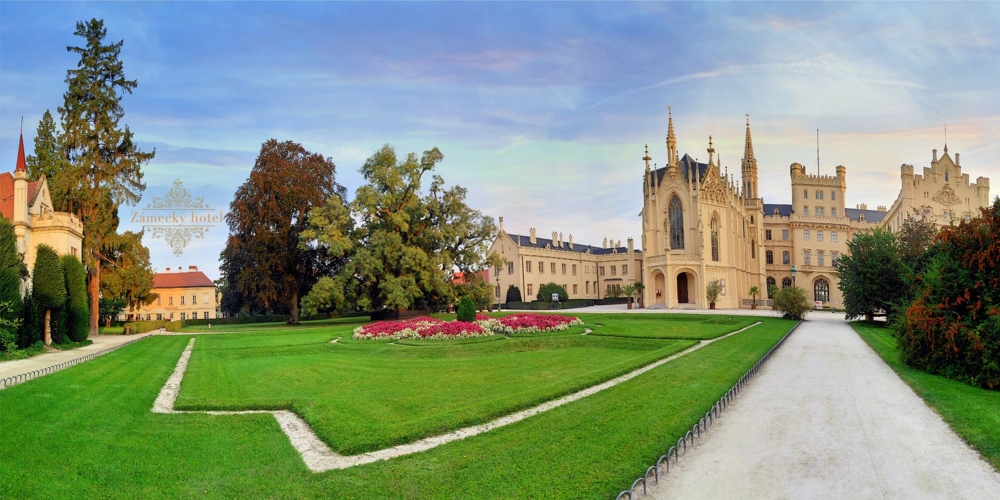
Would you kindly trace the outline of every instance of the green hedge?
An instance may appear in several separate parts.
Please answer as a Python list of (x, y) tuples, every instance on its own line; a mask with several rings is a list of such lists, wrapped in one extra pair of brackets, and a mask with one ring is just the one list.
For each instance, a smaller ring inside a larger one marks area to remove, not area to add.
[(162, 320), (160, 321), (139, 321), (126, 323), (124, 326), (129, 333), (130, 334), (144, 333), (152, 330), (156, 330), (166, 326), (167, 322)]
[(214, 325), (244, 324), (251, 323), (265, 323), (288, 322), (288, 315), (258, 315), (256, 316), (243, 316), (227, 318), (199, 319), (194, 319), (184, 320), (184, 326), (199, 325), (206, 325), (210, 323)]
[(543, 310), (555, 310), (581, 308), (596, 305), (626, 304), (628, 299), (624, 297), (620, 298), (608, 298), (596, 300), (592, 299), (571, 299), (557, 303), (553, 303), (541, 301), (529, 302), (508, 302), (502, 305), (503, 309)]

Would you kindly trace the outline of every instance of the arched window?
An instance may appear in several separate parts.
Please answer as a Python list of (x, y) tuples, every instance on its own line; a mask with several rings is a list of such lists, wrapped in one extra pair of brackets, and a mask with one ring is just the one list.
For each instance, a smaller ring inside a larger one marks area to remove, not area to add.
[(950, 181), (949, 180), (949, 173), (947, 170), (944, 177), (946, 182)]
[(830, 291), (829, 287), (829, 283), (825, 278), (820, 278), (815, 282), (814, 287), (814, 300), (818, 301), (827, 302), (830, 300), (829, 295)]
[(782, 279), (782, 288), (787, 288), (791, 286), (792, 286), (792, 281), (790, 278), (786, 277)]
[(770, 297), (770, 290), (772, 287), (776, 287), (776, 281), (774, 277), (768, 276), (766, 280), (768, 297), (773, 299), (773, 297)]
[(683, 212), (681, 202), (675, 194), (670, 201), (668, 207), (668, 215), (670, 226), (670, 243), (671, 249), (684, 249)]
[(719, 223), (717, 218), (713, 217), (711, 221), (711, 246), (712, 260), (717, 262), (719, 259)]

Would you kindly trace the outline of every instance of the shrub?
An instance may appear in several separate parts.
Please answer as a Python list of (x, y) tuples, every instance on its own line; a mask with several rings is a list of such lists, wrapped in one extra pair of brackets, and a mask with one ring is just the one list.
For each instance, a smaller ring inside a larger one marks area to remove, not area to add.
[[(6, 269), (0, 268), (0, 304), (7, 304), (0, 311), (0, 322), (4, 322), (13, 334), (16, 343), (20, 323), (22, 315), (22, 300), (20, 294), (21, 281), (15, 269), (9, 268)], [(17, 326), (12, 326), (16, 320)]]
[[(34, 268), (32, 275), (32, 294), (35, 298), (36, 306), (43, 317), (43, 324), (46, 331), (51, 331), (51, 312), (60, 308), (66, 302), (66, 291), (65, 280), (62, 263), (52, 247), (42, 244), (37, 247)], [(50, 343), (51, 339), (45, 339), (46, 343)]]
[(1000, 273), (996, 273), (1000, 265), (1000, 197), (990, 207), (982, 210), (981, 215), (954, 226), (945, 226), (939, 234), (935, 252), (923, 274), (915, 279), (916, 298), (899, 318), (895, 328), (903, 361), (916, 368), (989, 389), (1000, 390)]
[(777, 310), (782, 312), (785, 318), (794, 319), (798, 320), (803, 319), (805, 315), (810, 309), (805, 290), (795, 286), (780, 289), (774, 296), (774, 303)]
[(22, 302), (21, 315), (22, 321), (18, 333), (18, 345), (20, 349), (25, 349), (42, 341), (42, 329), (41, 316), (39, 312), (32, 294), (25, 296)]
[(12, 352), (18, 349), (18, 329), (21, 323), (21, 318), (14, 316), (14, 304), (9, 301), (0, 301), (0, 351)]
[(552, 302), (552, 294), (558, 294), (559, 300), (562, 302), (568, 300), (568, 294), (563, 287), (555, 283), (550, 282), (540, 286), (539, 291), (536, 297), (537, 301)]
[(522, 297), (520, 289), (514, 285), (510, 285), (507, 291), (506, 296), (506, 302), (522, 302)]
[(722, 286), (721, 281), (717, 280), (713, 280), (708, 284), (706, 292), (706, 296), (710, 304), (713, 304), (717, 302), (718, 298), (722, 291)]
[(475, 321), (476, 312), (476, 308), (471, 298), (467, 296), (463, 296), (460, 301), (457, 313), (457, 320), (464, 322), (471, 322)]

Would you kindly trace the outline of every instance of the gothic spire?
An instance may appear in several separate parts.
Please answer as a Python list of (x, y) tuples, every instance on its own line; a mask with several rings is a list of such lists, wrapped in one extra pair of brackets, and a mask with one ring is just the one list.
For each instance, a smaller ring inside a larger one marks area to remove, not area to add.
[(670, 106), (668, 106), (668, 134), (667, 138), (668, 154), (668, 165), (673, 166), (677, 165), (676, 139), (672, 119), (672, 111)]
[(17, 156), (15, 172), (23, 171), (27, 172), (25, 157), (24, 149), (23, 136), (23, 132), (20, 136)]
[(743, 190), (746, 198), (757, 198), (757, 164), (754, 154), (749, 121), (749, 113), (747, 113), (746, 133), (745, 140), (744, 156), (741, 163), (741, 173)]

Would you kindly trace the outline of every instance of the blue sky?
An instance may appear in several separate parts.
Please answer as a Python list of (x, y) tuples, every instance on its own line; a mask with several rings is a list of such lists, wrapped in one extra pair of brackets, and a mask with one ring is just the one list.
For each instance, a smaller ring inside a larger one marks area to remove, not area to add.
[[(157, 158), (145, 168), (147, 188), (141, 208), (180, 178), (191, 192), (223, 210), (249, 172), (262, 142), (270, 138), (296, 141), (335, 160), (339, 181), (352, 192), (361, 182), (357, 170), (367, 156), (386, 142), (402, 153), (439, 147), (446, 156), (438, 171), (448, 183), (468, 187), (470, 205), (495, 217), (503, 215), (508, 232), (572, 233), (576, 242), (640, 237), (642, 151), (647, 143), (655, 163), (664, 164), (667, 106), (672, 105), (680, 152), (704, 159), (709, 134), (729, 171), (739, 173), (746, 113), (750, 113), (762, 195), (769, 204), (789, 202), (788, 165), (799, 161), (815, 171), (815, 129), (819, 124), (823, 173), (842, 163), (848, 170), (847, 204), (890, 205), (899, 190), (899, 164), (929, 167), (932, 148), (942, 149), (947, 122), (949, 152), (961, 154), (965, 173), (1000, 180), (1000, 7), (994, 3), (804, 3), (31, 3), (1, 2), (0, 7), (0, 161), (13, 170), (21, 115), (29, 151), (41, 113), (61, 106), (66, 71), (78, 61), (64, 47), (82, 43), (73, 34), (75, 21), (103, 17), (111, 40), (124, 40), (125, 75), (140, 82), (134, 94), (124, 99), (125, 119), (143, 148), (157, 150)], [(214, 279), (227, 230), (218, 226), (176, 258), (162, 241), (146, 238), (156, 268), (197, 265)], [(122, 207), (124, 219), (138, 207)]]

